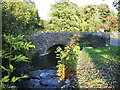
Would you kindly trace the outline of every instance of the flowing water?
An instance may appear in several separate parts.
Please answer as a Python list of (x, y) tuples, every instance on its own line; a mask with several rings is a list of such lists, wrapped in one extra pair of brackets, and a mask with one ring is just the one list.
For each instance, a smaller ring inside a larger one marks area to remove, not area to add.
[(40, 56), (40, 53), (36, 53), (33, 57), (31, 63), (32, 61), (31, 65), (35, 67), (33, 68), (40, 69), (49, 69), (55, 67), (56, 67), (58, 59), (57, 57), (56, 59), (56, 53), (55, 52), (57, 47), (59, 46), (63, 49), (65, 48), (63, 47), (65, 46), (61, 45), (57, 44), (59, 45), (55, 45), (49, 48), (47, 51), (48, 54), (44, 55), (45, 56)]
[(53, 51), (48, 54), (44, 56), (40, 56), (37, 52), (33, 57), (31, 63), (32, 66), (34, 66), (34, 68), (39, 69), (46, 69), (54, 67), (56, 67), (58, 59), (56, 59), (56, 55), (54, 51)]
[[(57, 69), (56, 67), (58, 59), (56, 57), (55, 51), (58, 46), (55, 46), (51, 48), (47, 51), (50, 52), (44, 56), (40, 56), (39, 52), (38, 54), (37, 52), (33, 57), (31, 61), (31, 66), (34, 68), (31, 72), (30, 70), (28, 76), (30, 76), (30, 78), (28, 79), (23, 79), (19, 82), (17, 86), (20, 88), (39, 88), (48, 89), (48, 88), (52, 90), (58, 88), (60, 88), (62, 86), (63, 82), (57, 82), (59, 81), (59, 77), (57, 75)], [(24, 69), (26, 69), (25, 67)]]

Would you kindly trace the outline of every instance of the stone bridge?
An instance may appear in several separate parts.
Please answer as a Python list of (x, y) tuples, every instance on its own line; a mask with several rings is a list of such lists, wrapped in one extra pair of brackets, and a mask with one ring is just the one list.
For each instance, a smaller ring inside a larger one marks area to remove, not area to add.
[(59, 45), (64, 46), (66, 46), (70, 41), (72, 37), (76, 34), (79, 36), (79, 43), (89, 41), (93, 46), (94, 47), (100, 47), (104, 46), (109, 45), (110, 35), (105, 33), (101, 33), (89, 32), (44, 32), (46, 33), (41, 33), (35, 34), (32, 36), (33, 42), (33, 43), (36, 47), (40, 54), (40, 56), (46, 55), (49, 49), (54, 46), (61, 46)]

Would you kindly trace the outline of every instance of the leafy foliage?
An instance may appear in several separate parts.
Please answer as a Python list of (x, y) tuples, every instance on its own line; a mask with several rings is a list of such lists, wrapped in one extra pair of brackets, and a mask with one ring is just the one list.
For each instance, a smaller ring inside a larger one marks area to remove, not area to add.
[[(7, 88), (5, 89), (10, 88), (10, 86), (14, 84), (14, 81), (15, 83), (18, 79), (22, 78), (26, 78), (29, 77), (25, 75), (20, 77), (15, 77), (15, 76), (11, 78), (13, 79), (10, 79), (10, 75), (14, 70), (13, 66), (10, 64), (9, 63), (9, 68), (8, 69), (2, 66), (1, 66), (3, 70), (7, 71), (8, 75), (3, 77), (2, 80), (2, 88)], [(3, 84), (6, 83), (8, 84)]]
[(40, 27), (40, 19), (38, 15), (38, 11), (35, 7), (35, 4), (30, 0), (25, 1), (25, 0), (22, 2), (19, 1), (21, 0), (16, 0), (20, 2), (2, 2), (2, 25), (3, 33), (13, 34), (16, 35), (14, 34), (28, 33), (33, 32), (36, 28)]
[(109, 31), (118, 31), (118, 22), (117, 17), (113, 16), (108, 16), (106, 20), (108, 27)]
[[(50, 14), (52, 18), (51, 18), (49, 22), (50, 26), (49, 25), (50, 29), (50, 30), (59, 31), (73, 31), (75, 29), (77, 32), (79, 29), (78, 30), (79, 26), (78, 27), (79, 23), (74, 21), (77, 21), (77, 18), (78, 18), (76, 15), (76, 9), (77, 5), (76, 5), (71, 2), (62, 2), (64, 3), (60, 3), (53, 5), (52, 4), (52, 9), (50, 10), (52, 10), (51, 14)], [(75, 16), (76, 16), (76, 18), (74, 18)]]
[[(65, 47), (65, 50), (63, 51), (62, 52), (60, 46), (57, 50), (57, 52), (59, 52), (61, 53), (56, 55), (59, 56), (56, 58), (60, 58), (60, 61), (58, 61), (58, 66), (57, 64), (58, 69), (58, 73), (59, 71), (58, 76), (62, 77), (59, 79), (62, 80), (66, 78), (69, 78), (74, 72), (75, 74), (76, 66), (77, 62), (80, 49), (80, 47), (78, 46), (73, 47), (75, 48), (71, 48), (69, 46)], [(69, 76), (68, 74), (69, 71)]]
[[(103, 25), (107, 27), (107, 29), (109, 29), (108, 26), (109, 26), (108, 22), (107, 17), (111, 17), (111, 12), (107, 4), (95, 5), (87, 5), (80, 7), (79, 7), (75, 4), (71, 2), (68, 0), (59, 0), (57, 4), (52, 5), (50, 16), (51, 16), (51, 19), (48, 20), (46, 24), (46, 20), (45, 23), (46, 32), (47, 31), (78, 31), (87, 32), (85, 31), (94, 32), (99, 30), (97, 29), (99, 29), (101, 25)], [(114, 29), (114, 26), (110, 26), (113, 28), (109, 31), (115, 31), (113, 30), (117, 31), (119, 29)], [(119, 22), (115, 22), (116, 24)], [(115, 14), (114, 16), (116, 17)]]
[(32, 42), (24, 42), (24, 35), (19, 35), (16, 37), (13, 35), (8, 35), (4, 34), (3, 37), (3, 44), (4, 42), (3, 49), (3, 60), (4, 58), (8, 59), (6, 58), (10, 59), (8, 58), (14, 58), (11, 60), (16, 60), (16, 58), (21, 57), (21, 60), (24, 60), (25, 58), (28, 59), (26, 57), (22, 57), (26, 54), (25, 53), (24, 51), (26, 50), (30, 50), (31, 48), (35, 48), (35, 46), (30, 43)]
[(56, 58), (57, 58), (61, 59), (58, 61), (58, 66), (57, 64), (58, 70), (58, 76), (60, 76), (60, 80), (62, 80), (70, 77), (71, 76), (73, 75), (71, 74), (75, 74), (77, 62), (79, 58), (78, 56), (80, 52), (80, 48), (77, 44), (76, 42), (79, 37), (78, 37), (76, 33), (73, 37), (72, 39), (71, 37), (71, 42), (67, 45), (69, 46), (66, 46), (64, 51), (59, 47), (58, 47), (56, 52), (59, 53)]
[(100, 15), (100, 18), (104, 24), (106, 21), (106, 17), (110, 15), (110, 10), (108, 6), (109, 5), (103, 4), (102, 4), (98, 6), (98, 11)]
[[(15, 62), (19, 62), (23, 61), (25, 62), (29, 62), (29, 59), (31, 55), (27, 55), (32, 53), (29, 52), (32, 51), (33, 47), (34, 48), (36, 47), (30, 42), (26, 42), (25, 34), (32, 34), (37, 29), (41, 26), (41, 24), (40, 19), (38, 15), (38, 11), (35, 7), (35, 5), (33, 1), (31, 0), (23, 0), (23, 2), (20, 2), (22, 0), (17, 0), (18, 2), (2, 2), (2, 25), (3, 33), (2, 31), (3, 36), (2, 44), (2, 55), (0, 55), (1, 58), (2, 56), (2, 60), (3, 78), (2, 80), (3, 88), (10, 88), (11, 85), (19, 79), (21, 78), (25, 78), (28, 76), (23, 76), (17, 77), (15, 76), (11, 77), (12, 74), (15, 69)], [(24, 36), (23, 34), (24, 32)]]
[[(24, 42), (22, 41), (24, 37), (24, 35), (19, 35), (16, 37), (13, 35), (8, 35), (4, 34), (3, 37), (3, 38), (6, 43), (7, 44), (3, 46), (5, 46), (3, 51), (2, 52), (2, 57), (3, 63), (4, 65), (6, 66), (4, 67), (5, 66), (1, 66), (4, 72), (5, 71), (7, 72), (7, 76), (4, 76), (2, 79), (2, 83), (3, 87), (1, 88), (10, 88), (11, 85), (19, 79), (21, 78), (25, 78), (27, 77), (26, 75), (19, 77), (15, 77), (15, 76), (11, 78), (10, 78), (12, 73), (15, 69), (13, 65), (12, 66), (12, 62), (21, 62), (19, 61), (29, 62), (28, 60), (30, 59), (24, 55), (21, 51), (22, 49), (22, 51), (25, 50), (29, 50), (33, 48), (34, 48), (36, 47), (29, 42)], [(7, 65), (4, 64), (4, 63), (6, 60), (8, 61), (8, 65)], [(7, 67), (8, 66), (10, 67)]]
[[(119, 20), (120, 16), (120, 1), (118, 0), (114, 0), (113, 4), (114, 6), (114, 8), (115, 6), (118, 11), (118, 15), (117, 13), (118, 19), (119, 24), (118, 22), (119, 25), (120, 23), (120, 18)], [(120, 27), (119, 30), (117, 31), (120, 31)]]

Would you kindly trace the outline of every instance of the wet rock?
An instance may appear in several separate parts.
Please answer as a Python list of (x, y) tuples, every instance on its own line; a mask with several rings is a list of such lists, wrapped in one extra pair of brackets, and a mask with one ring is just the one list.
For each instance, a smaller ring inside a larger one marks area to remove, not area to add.
[(43, 78), (49, 78), (47, 77), (55, 76), (57, 72), (57, 70), (46, 70), (40, 74), (40, 77)]
[(50, 75), (48, 74), (50, 73), (42, 73), (41, 72), (40, 77), (44, 78)]
[(54, 86), (58, 87), (62, 84), (61, 83), (57, 81), (60, 79), (56, 78), (56, 79), (51, 78), (47, 79), (45, 78), (44, 80), (43, 78), (41, 82), (46, 85), (50, 86)]
[(69, 79), (66, 79), (65, 83), (68, 84), (71, 82)]
[(59, 81), (59, 77), (57, 75), (57, 70), (47, 69), (43, 69), (45, 70), (38, 70), (30, 72), (30, 75), (31, 79), (25, 81), (24, 79), (21, 83), (23, 83), (19, 86), (22, 88), (41, 88), (48, 89), (48, 88), (52, 90), (59, 88), (62, 86), (63, 82), (57, 82)]
[(33, 83), (32, 87), (34, 88), (38, 88), (41, 87), (40, 83), (41, 85), (41, 81), (37, 79), (31, 79), (31, 83), (32, 81)]
[(13, 86), (10, 87), (12, 88), (18, 88), (18, 87), (13, 85)]
[(68, 88), (68, 85), (64, 85), (60, 88)]
[(46, 70), (40, 74), (41, 79), (42, 77), (41, 81), (44, 86), (46, 85), (47, 86), (51, 86), (60, 87), (61, 85), (60, 81), (59, 83), (58, 80), (59, 82), (59, 77), (56, 77), (57, 71), (58, 70)]

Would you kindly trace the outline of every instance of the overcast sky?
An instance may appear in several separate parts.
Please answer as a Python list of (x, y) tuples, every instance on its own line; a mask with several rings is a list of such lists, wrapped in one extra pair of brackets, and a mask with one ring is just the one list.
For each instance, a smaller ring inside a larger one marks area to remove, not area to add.
[[(49, 17), (50, 10), (51, 6), (51, 4), (55, 4), (55, 0), (32, 0), (35, 2), (36, 6), (37, 10), (38, 8), (39, 15), (41, 18), (47, 20)], [(117, 14), (117, 9), (116, 11), (115, 6), (114, 8), (112, 4), (114, 0), (69, 0), (71, 1), (79, 6), (87, 5), (92, 4), (97, 5), (101, 4), (105, 4), (109, 5), (110, 9), (115, 11)]]

